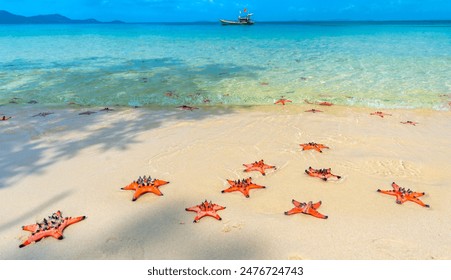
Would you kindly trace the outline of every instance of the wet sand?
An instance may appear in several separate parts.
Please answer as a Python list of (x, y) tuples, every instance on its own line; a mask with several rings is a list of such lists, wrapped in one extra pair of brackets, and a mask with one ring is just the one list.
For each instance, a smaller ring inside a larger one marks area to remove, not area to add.
[[(80, 108), (62, 109), (15, 105), (0, 107), (0, 112), (14, 118), (0, 124), (0, 259), (281, 259), (348, 260), (361, 259), (408, 260), (451, 259), (451, 205), (450, 164), (451, 112), (412, 110), (381, 110), (392, 115), (384, 118), (369, 115), (376, 109), (333, 106), (329, 107), (290, 104), (285, 106), (225, 107), (205, 107), (191, 112), (174, 109), (141, 108), (137, 109), (119, 108), (111, 112), (100, 112), (90, 115), (77, 115), (88, 110), (97, 111), (102, 108)], [(20, 226), (39, 221), (60, 209), (64, 216), (89, 216), (86, 220), (67, 228), (61, 241), (49, 238), (23, 248), (17, 248), (29, 235)], [(146, 194), (131, 202), (133, 192), (120, 189), (141, 175), (147, 175), (171, 182), (159, 188), (165, 196)], [(427, 194), (420, 199), (432, 208), (424, 208), (412, 202), (396, 205), (394, 197), (377, 193), (377, 189), (389, 190), (393, 181), (403, 187)], [(220, 212), (221, 222), (207, 216), (194, 225), (195, 214), (184, 209), (206, 200), (228, 207)], [(330, 217), (326, 220), (302, 214), (287, 216), (283, 213), (292, 209), (291, 199), (303, 202), (322, 200), (322, 206), (317, 210)], [(238, 192), (221, 194), (228, 186), (226, 179), (242, 179), (251, 176), (256, 184), (268, 186), (264, 189), (251, 190), (249, 199)], [(343, 179), (325, 182), (308, 176), (303, 171), (309, 167), (330, 168)], [(277, 168), (263, 176), (256, 172), (244, 173), (242, 164), (261, 159)], [(322, 153), (301, 150), (299, 144), (308, 142), (322, 143), (330, 147)], [(45, 117), (31, 117), (39, 112), (55, 112)], [(324, 113), (304, 113), (311, 108), (321, 109)], [(419, 122), (417, 126), (400, 124), (408, 120)]]

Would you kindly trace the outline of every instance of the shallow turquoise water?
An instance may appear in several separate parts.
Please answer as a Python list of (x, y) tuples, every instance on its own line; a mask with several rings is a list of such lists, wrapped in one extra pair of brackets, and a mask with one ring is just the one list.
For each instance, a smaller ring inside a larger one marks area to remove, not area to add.
[(325, 23), (295, 24), (257, 24), (253, 26), (222, 26), (218, 24), (159, 25), (154, 24), (94, 25), (0, 25), (0, 105), (11, 102), (24, 103), (34, 100), (43, 104), (65, 104), (72, 102), (88, 105), (163, 105), (202, 104), (207, 100), (212, 104), (255, 105), (272, 103), (282, 95), (297, 103), (308, 101), (328, 101), (344, 105), (384, 108), (429, 108), (448, 111), (451, 97), (451, 22), (431, 23)]

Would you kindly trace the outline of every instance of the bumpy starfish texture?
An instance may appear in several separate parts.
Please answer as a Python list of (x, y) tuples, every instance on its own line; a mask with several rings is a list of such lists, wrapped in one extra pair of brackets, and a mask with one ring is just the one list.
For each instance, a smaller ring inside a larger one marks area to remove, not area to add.
[(283, 213), (286, 215), (290, 215), (300, 213), (311, 215), (315, 217), (323, 219), (327, 219), (329, 217), (327, 216), (322, 214), (317, 211), (317, 209), (321, 206), (322, 202), (320, 201), (316, 203), (312, 203), (312, 200), (307, 203), (303, 202), (301, 203), (293, 199), (292, 202), (293, 203), (295, 207), (292, 209)]
[(269, 165), (265, 164), (263, 160), (260, 160), (260, 161), (248, 164), (242, 164), (247, 168), (243, 171), (246, 172), (255, 171), (259, 171), (264, 177), (266, 175), (265, 170), (266, 169), (276, 169), (276, 167), (274, 166)]
[(239, 180), (234, 181), (232, 180), (227, 180), (230, 186), (230, 187), (226, 189), (221, 191), (223, 193), (227, 193), (237, 191), (241, 192), (246, 198), (249, 198), (249, 191), (252, 189), (258, 189), (267, 188), (264, 186), (258, 185), (253, 183), (251, 177), (248, 177), (250, 178)]
[(162, 192), (159, 189), (160, 186), (170, 183), (167, 181), (160, 180), (158, 179), (153, 179), (153, 181), (149, 175), (149, 177), (143, 176), (144, 177), (140, 177), (135, 181), (134, 181), (130, 184), (120, 189), (125, 190), (134, 190), (135, 192), (133, 196), (132, 201), (135, 201), (142, 195), (150, 192), (155, 194), (159, 196), (163, 196)]
[(213, 217), (218, 220), (222, 220), (222, 218), (215, 212), (217, 211), (225, 209), (226, 207), (221, 206), (205, 200), (205, 201), (198, 205), (192, 207), (186, 208), (184, 209), (187, 211), (192, 211), (198, 213), (193, 221), (195, 223), (196, 223), (202, 218), (206, 216), (210, 216)]
[(309, 150), (313, 149), (321, 153), (322, 153), (322, 149), (326, 148), (329, 149), (329, 147), (325, 146), (325, 145), (312, 142), (308, 142), (310, 143), (300, 144), (300, 145), (303, 149), (304, 150)]
[(327, 182), (328, 178), (334, 177), (338, 179), (342, 178), (340, 177), (342, 176), (335, 175), (331, 173), (331, 169), (330, 168), (326, 169), (314, 169), (311, 167), (309, 167), (309, 169), (304, 171), (308, 174), (308, 175), (313, 177), (317, 177)]
[(425, 193), (423, 192), (415, 192), (409, 189), (405, 190), (407, 189), (401, 187), (394, 182), (393, 181), (392, 186), (393, 190), (382, 190), (378, 189), (377, 192), (394, 196), (396, 197), (396, 203), (401, 204), (402, 204), (407, 201), (411, 201), (416, 203), (424, 207), (425, 207), (429, 208), (430, 206), (422, 202), (418, 197), (425, 195)]
[(44, 219), (43, 222), (24, 226), (23, 225), (22, 229), (31, 232), (31, 236), (29, 236), (27, 240), (20, 245), (19, 248), (26, 246), (34, 242), (38, 242), (42, 239), (50, 236), (60, 240), (63, 239), (63, 232), (66, 227), (73, 224), (86, 219), (86, 216), (81, 216), (73, 218), (71, 217), (62, 217), (61, 211), (58, 211), (47, 218), (49, 219)]
[(377, 111), (373, 113), (370, 113), (370, 115), (374, 115), (379, 116), (382, 118), (387, 115), (388, 116), (392, 116), (392, 114), (390, 114), (384, 113), (380, 111)]
[(293, 101), (283, 98), (282, 98), (278, 100), (273, 104), (280, 104), (285, 105), (285, 103), (291, 102)]

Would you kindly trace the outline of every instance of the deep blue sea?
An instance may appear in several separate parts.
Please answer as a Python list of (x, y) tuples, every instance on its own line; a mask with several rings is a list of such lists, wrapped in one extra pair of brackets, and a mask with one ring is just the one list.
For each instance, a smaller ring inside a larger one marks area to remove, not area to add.
[(383, 23), (329, 22), (284, 24), (257, 23), (252, 26), (222, 26), (218, 24), (123, 24), (67, 25), (0, 25), (0, 104), (15, 103), (26, 103), (33, 100), (41, 104), (62, 105), (73, 102), (85, 105), (109, 106), (182, 105), (218, 104), (247, 105), (271, 104), (282, 95), (296, 103), (327, 101), (342, 105), (381, 108), (424, 108), (448, 111), (451, 98), (451, 22), (401, 22)]

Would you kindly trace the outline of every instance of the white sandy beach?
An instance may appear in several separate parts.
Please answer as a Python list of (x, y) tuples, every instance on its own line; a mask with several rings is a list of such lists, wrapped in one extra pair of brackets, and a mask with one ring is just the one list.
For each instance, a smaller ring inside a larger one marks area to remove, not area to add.
[[(174, 109), (125, 108), (110, 112), (99, 112), (89, 116), (77, 114), (87, 109), (51, 109), (34, 106), (17, 107), (13, 105), (0, 107), (0, 113), (14, 118), (0, 124), (0, 259), (320, 259), (388, 259), (451, 259), (451, 187), (449, 175), (450, 164), (451, 112), (412, 110), (382, 110), (393, 115), (382, 118), (369, 115), (376, 109), (339, 107), (314, 107), (326, 112), (313, 114), (304, 112), (313, 106), (291, 104), (286, 106), (228, 107), (203, 107), (193, 112)], [(19, 250), (18, 246), (30, 235), (20, 227), (39, 221), (60, 209), (64, 216), (88, 216), (86, 220), (66, 228), (63, 241), (48, 238)], [(160, 188), (164, 195), (160, 197), (149, 193), (132, 202), (133, 192), (120, 190), (141, 175), (147, 175), (171, 182)], [(390, 189), (393, 181), (403, 187), (427, 194), (420, 199), (432, 208), (424, 208), (412, 202), (396, 205), (394, 197), (377, 193), (377, 189)], [(207, 216), (194, 225), (195, 213), (184, 210), (206, 199), (228, 208), (219, 212), (222, 222)], [(326, 220), (302, 214), (287, 216), (283, 213), (292, 208), (291, 199), (302, 201), (324, 202), (318, 211), (330, 217)], [(251, 190), (249, 199), (238, 192), (222, 194), (227, 185), (226, 179), (241, 179), (249, 176), (267, 189)], [(332, 168), (332, 173), (344, 176), (340, 180), (327, 182), (307, 176), (303, 171), (310, 166), (317, 168)], [(277, 166), (277, 170), (268, 170), (266, 177), (256, 172), (244, 173), (242, 164), (260, 160)], [(301, 151), (299, 144), (308, 142), (322, 143), (330, 147), (321, 154), (315, 151)], [(30, 117), (44, 110), (55, 113), (46, 117)], [(419, 122), (417, 126), (400, 124), (408, 120)]]

